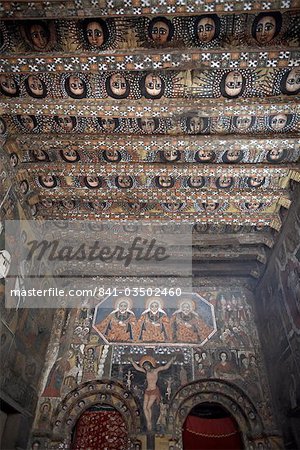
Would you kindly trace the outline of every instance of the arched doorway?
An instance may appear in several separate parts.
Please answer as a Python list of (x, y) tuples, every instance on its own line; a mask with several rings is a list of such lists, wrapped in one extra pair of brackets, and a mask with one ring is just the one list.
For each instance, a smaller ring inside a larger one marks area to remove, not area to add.
[(229, 412), (220, 405), (207, 402), (194, 406), (188, 415), (183, 425), (182, 442), (183, 440), (183, 450), (223, 450), (227, 449), (234, 450), (241, 450), (244, 448), (240, 431), (235, 420)]
[(111, 406), (105, 404), (93, 405), (88, 409), (79, 417), (73, 430), (71, 450), (78, 450), (87, 449), (92, 450), (119, 450), (129, 448), (129, 442), (127, 426), (120, 412)]

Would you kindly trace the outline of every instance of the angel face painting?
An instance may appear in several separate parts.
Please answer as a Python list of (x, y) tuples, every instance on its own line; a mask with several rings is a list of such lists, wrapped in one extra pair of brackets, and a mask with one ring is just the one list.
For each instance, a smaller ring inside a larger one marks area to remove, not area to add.
[(296, 67), (291, 70), (285, 73), (283, 77), (282, 78), (280, 85), (281, 91), (283, 94), (290, 95), (295, 95), (299, 93), (300, 91), (300, 67)]
[(251, 187), (256, 188), (262, 186), (265, 182), (265, 177), (258, 176), (254, 176), (252, 177), (248, 177), (247, 182), (248, 186)]
[(274, 116), (270, 116), (269, 119), (269, 126), (272, 130), (277, 131), (281, 131), (285, 128), (288, 123), (288, 116), (285, 114), (284, 114), (281, 113)]
[(75, 208), (76, 206), (76, 204), (74, 200), (70, 199), (65, 199), (61, 201), (62, 206), (66, 209), (69, 210), (71, 210)]
[(157, 118), (140, 118), (142, 119), (137, 119), (137, 122), (140, 129), (146, 133), (149, 134), (153, 133), (158, 127), (159, 123)]
[(167, 211), (172, 212), (177, 212), (181, 210), (185, 204), (177, 202), (179, 203), (165, 203), (164, 205), (167, 210)]
[(249, 202), (245, 203), (246, 208), (250, 211), (256, 211), (260, 209), (261, 209), (262, 205), (262, 203), (257, 201), (251, 201), (253, 202)]
[(267, 44), (272, 41), (274, 37), (278, 34), (281, 28), (282, 22), (282, 18), (281, 14), (277, 12), (278, 13), (260, 13), (255, 19), (253, 23), (252, 30), (252, 35), (256, 40), (259, 44), (264, 45), (262, 44)]
[(129, 94), (130, 90), (130, 88), (128, 80), (120, 73), (115, 73), (107, 78), (105, 83), (106, 89), (108, 95), (113, 98), (120, 99), (127, 98)]
[(28, 27), (27, 32), (27, 36), (29, 41), (36, 50), (42, 50), (46, 48), (49, 42), (50, 38), (50, 32), (48, 26), (43, 22), (32, 22)]
[(268, 162), (274, 163), (278, 163), (282, 161), (283, 161), (287, 154), (287, 151), (284, 149), (273, 149), (269, 151), (268, 152), (266, 158)]
[(19, 115), (21, 116), (17, 116), (18, 121), (22, 127), (28, 131), (33, 131), (36, 127), (37, 129), (37, 121), (35, 117), (36, 116), (30, 115)]
[(195, 155), (195, 159), (197, 162), (208, 163), (213, 162), (215, 159), (215, 154), (213, 151), (209, 150), (198, 150)]
[(63, 130), (67, 132), (69, 132), (73, 131), (77, 124), (77, 120), (76, 117), (72, 116), (54, 116), (54, 119), (58, 126)]
[(223, 175), (225, 176), (223, 176), (217, 178), (216, 183), (217, 188), (222, 188), (220, 189), (228, 188), (232, 187), (232, 186), (234, 183), (234, 181), (232, 177)]
[(10, 154), (10, 163), (12, 167), (16, 167), (18, 164), (19, 159), (17, 154), (13, 152), (13, 153)]
[(109, 34), (107, 25), (105, 21), (101, 19), (96, 19), (92, 20), (88, 19), (83, 22), (83, 28), (84, 36), (89, 45), (97, 48), (101, 48), (106, 42), (108, 38)]
[(180, 160), (181, 156), (181, 155), (179, 150), (164, 150), (160, 152), (160, 159), (164, 162), (175, 162)]
[(254, 124), (255, 122), (255, 117), (248, 115), (244, 116), (241, 116), (233, 117), (233, 124), (236, 129), (242, 132), (249, 130)]
[(29, 185), (27, 180), (22, 180), (20, 183), (20, 190), (23, 195), (24, 195), (28, 192), (29, 188)]
[(103, 159), (108, 162), (120, 162), (122, 158), (121, 155), (121, 153), (117, 150), (113, 150), (113, 149), (111, 150), (104, 150), (102, 153)]
[(220, 32), (220, 20), (218, 16), (214, 14), (210, 15), (206, 15), (200, 16), (197, 20), (195, 24), (195, 33), (197, 38), (200, 42), (205, 44), (210, 42), (218, 36)]
[(219, 203), (211, 201), (209, 201), (205, 203), (202, 203), (203, 208), (208, 212), (212, 212), (216, 210), (217, 208), (218, 210), (219, 204)]
[(48, 189), (57, 187), (58, 182), (57, 184), (57, 179), (55, 176), (51, 175), (41, 175), (43, 176), (39, 176), (38, 178), (40, 185), (44, 188), (48, 188)]
[(85, 82), (83, 79), (76, 75), (72, 75), (68, 77), (67, 77), (65, 81), (65, 88), (67, 93), (71, 98), (78, 99), (86, 98), (87, 94), (87, 87)]
[(197, 134), (203, 131), (205, 127), (205, 125), (204, 118), (202, 118), (197, 116), (193, 116), (191, 117), (187, 117), (186, 120), (186, 124), (187, 132), (191, 134)]
[(148, 73), (144, 78), (142, 82), (142, 88), (143, 94), (146, 98), (153, 99), (157, 99), (161, 98), (164, 94), (165, 90), (165, 83), (163, 79), (159, 76), (154, 73)]
[(80, 157), (78, 153), (75, 149), (68, 149), (64, 150), (60, 150), (60, 155), (62, 159), (66, 162), (70, 162), (71, 163), (76, 162), (80, 160)]
[(122, 189), (125, 188), (131, 188), (133, 185), (133, 180), (131, 176), (124, 175), (120, 175), (115, 178), (115, 182), (117, 187)]
[(228, 163), (236, 163), (240, 162), (243, 158), (243, 151), (241, 150), (227, 150), (222, 157), (223, 162)]
[(174, 186), (174, 180), (171, 176), (163, 175), (161, 176), (157, 176), (155, 179), (155, 183), (157, 187), (162, 188), (169, 188)]
[(111, 132), (115, 131), (118, 127), (119, 125), (119, 120), (116, 118), (112, 118), (109, 117), (105, 118), (99, 118), (97, 119), (101, 127), (104, 131)]
[(19, 94), (19, 88), (14, 78), (10, 76), (5, 74), (1, 74), (0, 77), (0, 92), (4, 95), (10, 97), (17, 97)]
[(245, 87), (245, 83), (246, 83), (245, 79), (240, 72), (236, 71), (232, 71), (225, 74), (223, 76), (220, 85), (221, 95), (227, 98), (236, 98), (240, 96), (243, 92)]
[(47, 89), (45, 84), (39, 77), (39, 76), (34, 75), (30, 75), (24, 82), (26, 90), (29, 95), (34, 98), (45, 98), (47, 95)]
[(148, 35), (152, 41), (156, 43), (158, 45), (162, 45), (171, 40), (172, 37), (174, 32), (174, 28), (173, 25), (170, 20), (167, 19), (163, 17), (158, 17), (153, 19), (152, 19), (149, 24), (148, 31)]
[(200, 188), (204, 186), (205, 184), (205, 178), (202, 176), (190, 176), (187, 181), (187, 185), (191, 188)]
[(100, 187), (101, 185), (101, 181), (100, 177), (94, 176), (87, 176), (85, 177), (84, 178), (84, 183), (87, 188), (92, 189), (96, 189)]
[(33, 158), (37, 161), (49, 161), (49, 157), (46, 151), (42, 149), (34, 149), (32, 152)]

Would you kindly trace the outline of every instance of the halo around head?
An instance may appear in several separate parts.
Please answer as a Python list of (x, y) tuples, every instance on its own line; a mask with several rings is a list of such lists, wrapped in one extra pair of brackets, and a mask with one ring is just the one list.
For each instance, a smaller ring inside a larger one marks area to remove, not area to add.
[(156, 302), (158, 303), (159, 307), (159, 309), (162, 309), (164, 305), (162, 299), (159, 297), (149, 297), (146, 302), (146, 309), (149, 309), (151, 304), (151, 303)]
[(152, 366), (152, 367), (156, 367), (156, 363), (155, 359), (152, 356), (146, 355), (142, 357), (139, 362), (140, 367), (142, 367), (145, 362), (149, 362)]
[(123, 297), (125, 296), (118, 298), (117, 299), (115, 303), (115, 309), (119, 309), (119, 306), (121, 302), (126, 302), (128, 306), (127, 310), (128, 309), (129, 311), (132, 307), (132, 300), (128, 297)]

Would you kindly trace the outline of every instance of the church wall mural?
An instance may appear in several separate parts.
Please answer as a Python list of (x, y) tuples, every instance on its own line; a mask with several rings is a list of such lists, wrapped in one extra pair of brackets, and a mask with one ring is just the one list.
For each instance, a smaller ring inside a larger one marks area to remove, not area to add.
[[(300, 289), (299, 283), (300, 265), (300, 246), (299, 242), (300, 224), (299, 202), (289, 213), (286, 225), (286, 231), (278, 243), (273, 255), (272, 261), (264, 278), (256, 290), (256, 306), (258, 321), (258, 327), (269, 373), (271, 373), (270, 382), (279, 418), (282, 420), (285, 442), (292, 446), (299, 447), (300, 439), (299, 430), (297, 426), (297, 418), (300, 402), (300, 356), (299, 352), (300, 340), (300, 311), (299, 307)], [(295, 188), (294, 192), (295, 198), (299, 198), (299, 187)]]
[[(109, 296), (100, 301), (94, 309), (58, 311), (57, 336), (48, 349), (47, 363), (42, 379), (41, 390), (42, 394), (37, 411), (33, 433), (35, 438), (46, 439), (49, 432), (59, 435), (64, 428), (63, 423), (67, 425), (63, 439), (71, 439), (67, 435), (74, 426), (78, 416), (91, 405), (88, 392), (98, 392), (92, 402), (100, 404), (112, 404), (119, 412), (131, 411), (126, 401), (134, 398), (136, 411), (136, 427), (140, 436), (151, 434), (169, 435), (168, 412), (173, 398), (180, 389), (193, 381), (215, 379), (232, 384), (255, 402), (258, 414), (264, 424), (266, 436), (273, 433), (275, 429), (268, 388), (257, 332), (253, 321), (252, 298), (249, 291), (239, 286), (230, 288), (195, 288), (195, 293), (176, 299), (165, 296), (155, 297)], [(146, 368), (153, 368), (156, 381), (151, 380)], [(119, 389), (123, 389), (123, 404), (118, 398)], [(68, 410), (68, 418), (64, 419), (64, 412)], [(74, 402), (74, 413), (70, 406)]]

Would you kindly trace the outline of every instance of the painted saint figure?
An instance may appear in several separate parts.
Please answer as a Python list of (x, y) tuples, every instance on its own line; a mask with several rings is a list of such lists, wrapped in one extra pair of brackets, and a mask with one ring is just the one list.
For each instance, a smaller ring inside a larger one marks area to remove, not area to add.
[(193, 301), (188, 299), (185, 299), (179, 303), (179, 309), (174, 312), (170, 321), (172, 330), (173, 338), (174, 342), (195, 342), (193, 343), (201, 342), (208, 335), (210, 331), (210, 327), (203, 321), (195, 311), (195, 305)]
[(95, 328), (104, 336), (110, 341), (117, 342), (124, 342), (133, 341), (135, 336), (136, 324), (136, 319), (135, 315), (131, 310), (132, 305), (131, 301), (129, 297), (122, 297), (117, 300), (115, 305), (115, 309), (99, 324), (95, 324)]
[(135, 369), (140, 372), (144, 373), (146, 377), (147, 385), (146, 389), (144, 393), (143, 410), (145, 415), (147, 426), (147, 430), (150, 431), (152, 430), (152, 408), (155, 402), (159, 404), (161, 399), (161, 395), (159, 389), (157, 385), (158, 377), (159, 373), (166, 370), (170, 368), (172, 363), (177, 359), (173, 356), (168, 363), (162, 366), (156, 367), (156, 361), (150, 356), (145, 356), (140, 359), (139, 365), (132, 360), (134, 359), (129, 359)]
[(138, 322), (138, 341), (147, 342), (164, 342), (170, 339), (170, 326), (169, 319), (166, 313), (162, 309), (161, 300), (155, 297), (150, 297), (147, 302), (147, 308), (142, 314)]

